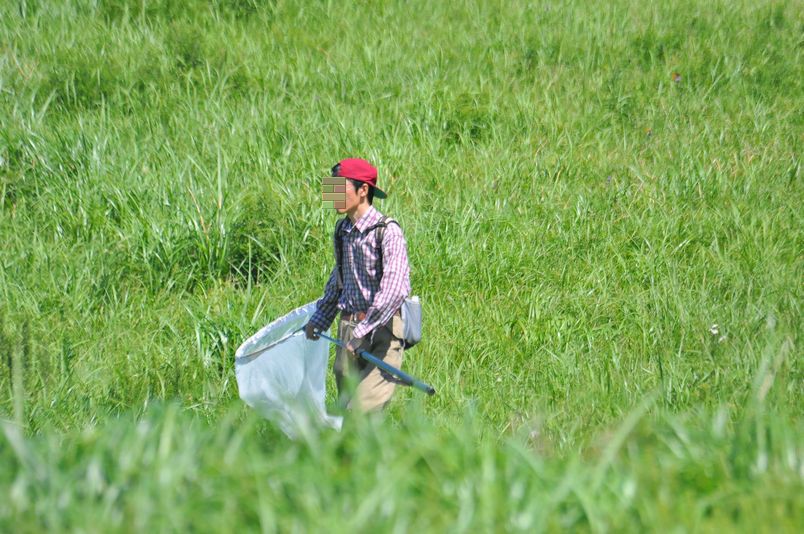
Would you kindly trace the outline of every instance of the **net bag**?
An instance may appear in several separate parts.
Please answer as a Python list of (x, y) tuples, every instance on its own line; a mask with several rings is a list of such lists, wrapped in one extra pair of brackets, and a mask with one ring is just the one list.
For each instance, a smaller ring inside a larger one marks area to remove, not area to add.
[(292, 439), (314, 432), (323, 427), (340, 430), (343, 418), (327, 414), (325, 405), (327, 368), (329, 351), (327, 342), (307, 340), (302, 329), (316, 310), (316, 302), (311, 302), (266, 325), (242, 344), (236, 351), (235, 371), (240, 397), (245, 403), (273, 422)]

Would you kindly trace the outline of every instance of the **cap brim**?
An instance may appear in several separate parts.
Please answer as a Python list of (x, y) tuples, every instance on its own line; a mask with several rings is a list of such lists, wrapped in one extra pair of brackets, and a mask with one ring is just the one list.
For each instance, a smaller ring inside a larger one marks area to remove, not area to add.
[(383, 191), (375, 186), (374, 189), (374, 198), (383, 199), (387, 198), (387, 194)]

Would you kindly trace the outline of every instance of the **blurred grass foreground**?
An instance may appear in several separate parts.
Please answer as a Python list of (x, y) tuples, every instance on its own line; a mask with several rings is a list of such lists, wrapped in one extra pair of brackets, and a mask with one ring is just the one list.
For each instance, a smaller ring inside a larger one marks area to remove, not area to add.
[[(803, 9), (800, 1), (547, 2), (543, 1), (368, 2), (103, 0), (6, 0), (0, 8), (0, 532), (80, 531), (326, 531), (338, 532), (689, 531), (800, 532), (804, 527), (804, 373), (801, 362), (802, 226)], [(405, 370), (436, 387), (433, 399), (403, 389), (381, 419), (350, 417), (343, 433), (324, 432), (293, 443), (238, 402), (233, 370), (234, 349), (272, 319), (319, 296), (333, 264), (331, 233), (337, 216), (320, 205), (320, 180), (335, 161), (352, 155), (375, 162), (389, 198), (376, 206), (399, 221), (407, 237), (414, 290), (424, 299), (425, 341), (406, 354)]]

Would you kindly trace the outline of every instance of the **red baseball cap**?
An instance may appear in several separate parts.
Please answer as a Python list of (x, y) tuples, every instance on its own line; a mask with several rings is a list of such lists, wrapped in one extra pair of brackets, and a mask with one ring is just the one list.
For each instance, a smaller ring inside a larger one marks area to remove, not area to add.
[(387, 197), (386, 193), (377, 187), (377, 169), (366, 160), (355, 158), (349, 158), (340, 161), (332, 169), (332, 175), (336, 177), (343, 177), (367, 183), (374, 188), (374, 197), (382, 199)]

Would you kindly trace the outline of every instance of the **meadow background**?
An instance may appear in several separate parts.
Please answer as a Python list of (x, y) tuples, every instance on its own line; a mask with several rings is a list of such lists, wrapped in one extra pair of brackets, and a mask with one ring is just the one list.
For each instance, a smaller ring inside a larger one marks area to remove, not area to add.
[[(0, 531), (409, 531), (800, 531), (804, 525), (804, 371), (801, 364), (803, 71), (804, 7), (800, 1), (424, 2), (81, 0), (71, 2), (7, 0), (0, 7)], [(437, 389), (435, 398), (401, 390), (384, 420), (350, 418), (347, 432), (291, 442), (239, 402), (232, 364), (235, 347), (268, 321), (319, 296), (333, 262), (330, 238), (336, 214), (321, 207), (320, 180), (338, 159), (363, 156), (376, 164), (389, 198), (376, 207), (399, 220), (407, 236), (414, 290), (425, 302), (425, 340), (406, 356), (405, 369)]]

